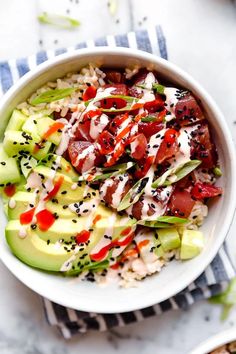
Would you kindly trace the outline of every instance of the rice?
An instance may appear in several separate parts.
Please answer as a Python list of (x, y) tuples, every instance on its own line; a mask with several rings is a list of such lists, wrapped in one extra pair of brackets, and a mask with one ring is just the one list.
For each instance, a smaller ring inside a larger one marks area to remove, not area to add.
[(189, 229), (197, 230), (199, 226), (201, 226), (203, 223), (205, 217), (207, 217), (208, 213), (208, 207), (200, 201), (196, 201), (189, 217), (190, 222), (187, 226), (188, 230)]
[[(52, 114), (54, 111), (58, 112), (62, 112), (61, 116), (64, 117), (68, 111), (68, 109), (78, 109), (78, 105), (80, 105), (82, 101), (82, 92), (88, 87), (87, 83), (93, 85), (97, 88), (104, 85), (105, 83), (104, 79), (106, 75), (98, 68), (91, 64), (89, 66), (82, 68), (81, 73), (68, 73), (65, 77), (57, 79), (56, 81), (51, 81), (47, 83), (30, 96), (30, 98), (25, 102), (21, 103), (16, 107), (28, 116), (36, 114), (43, 111), (48, 115)], [(50, 103), (42, 103), (34, 106), (29, 103), (37, 96), (42, 93), (52, 89), (64, 89), (66, 88), (77, 88), (78, 90), (74, 91), (70, 96)], [(83, 108), (84, 106), (82, 102)]]

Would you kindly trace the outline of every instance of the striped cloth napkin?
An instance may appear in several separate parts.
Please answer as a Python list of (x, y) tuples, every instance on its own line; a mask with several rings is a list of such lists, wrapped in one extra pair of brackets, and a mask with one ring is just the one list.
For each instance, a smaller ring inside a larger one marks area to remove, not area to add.
[[(117, 314), (99, 314), (73, 310), (62, 306), (45, 299), (43, 301), (46, 317), (50, 325), (58, 327), (64, 337), (68, 338), (77, 333), (85, 333), (90, 330), (104, 331), (119, 326), (123, 326), (140, 321), (146, 318), (156, 315), (161, 315), (163, 312), (174, 309), (181, 309), (185, 310), (194, 303), (199, 300), (206, 299), (223, 291), (229, 280), (235, 276), (236, 272), (227, 253), (225, 244), (219, 252), (213, 261), (207, 268), (204, 273), (184, 290), (170, 299), (150, 307), (135, 311)], [(110, 36), (91, 41), (81, 43), (74, 47), (52, 51), (42, 51), (32, 56), (15, 60), (11, 60), (0, 63), (0, 95), (5, 92), (23, 75), (37, 65), (56, 55), (86, 47), (99, 46), (115, 46), (135, 48), (149, 52), (167, 59), (167, 52), (165, 38), (160, 27), (158, 26), (135, 32), (130, 32), (124, 35)]]

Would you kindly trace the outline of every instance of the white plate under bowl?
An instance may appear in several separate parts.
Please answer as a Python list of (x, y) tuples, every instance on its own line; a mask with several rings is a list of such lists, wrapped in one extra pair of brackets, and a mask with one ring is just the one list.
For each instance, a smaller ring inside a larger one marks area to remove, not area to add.
[(211, 337), (207, 340), (202, 343), (196, 348), (189, 353), (190, 354), (207, 354), (212, 351), (226, 344), (231, 342), (236, 341), (236, 326), (232, 328), (227, 330), (219, 333)]
[(174, 295), (185, 288), (201, 274), (217, 253), (225, 238), (232, 220), (236, 199), (236, 185), (234, 149), (229, 131), (224, 119), (216, 104), (203, 88), (189, 75), (171, 63), (147, 53), (123, 48), (105, 48), (98, 48), (79, 50), (72, 53), (61, 55), (42, 64), (35, 70), (27, 74), (12, 88), (8, 92), (0, 103), (0, 128), (5, 127), (11, 113), (15, 106), (26, 98), (39, 87), (49, 81), (63, 76), (69, 72), (78, 70), (90, 62), (112, 67), (129, 67), (136, 64), (156, 70), (169, 81), (192, 90), (201, 100), (211, 126), (218, 149), (223, 175), (218, 182), (224, 189), (224, 195), (216, 202), (212, 203), (208, 216), (201, 228), (206, 238), (206, 244), (202, 253), (193, 260), (182, 262), (172, 262), (158, 274), (152, 276), (140, 282), (138, 288), (122, 289), (114, 285), (102, 288), (93, 283), (85, 282), (80, 282), (75, 278), (67, 278), (46, 273), (29, 267), (13, 256), (5, 241), (4, 230), (6, 219), (2, 211), (0, 212), (1, 220), (1, 238), (0, 257), (8, 269), (21, 281), (30, 288), (41, 295), (55, 302), (75, 309), (103, 313), (123, 312), (143, 308), (160, 302)]

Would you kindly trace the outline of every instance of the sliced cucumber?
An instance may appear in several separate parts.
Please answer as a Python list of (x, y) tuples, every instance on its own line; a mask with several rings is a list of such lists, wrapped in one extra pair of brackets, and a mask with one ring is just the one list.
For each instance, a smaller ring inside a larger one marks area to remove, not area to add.
[(39, 134), (38, 135), (37, 126), (37, 122), (38, 120), (33, 116), (32, 116), (28, 118), (22, 127), (22, 130), (27, 133), (30, 134), (35, 142), (40, 142), (41, 140), (41, 138)]
[(19, 182), (21, 177), (20, 178), (20, 173), (18, 168), (16, 160), (13, 158), (8, 158), (4, 160), (1, 160), (0, 163), (0, 184), (15, 183)]
[(44, 143), (42, 148), (35, 150), (35, 146), (37, 142), (35, 142), (31, 136), (25, 132), (19, 131), (9, 131), (5, 133), (5, 136), (3, 141), (3, 145), (4, 149), (8, 155), (12, 157), (13, 156), (17, 155), (20, 151), (25, 151), (29, 152), (37, 159), (42, 159), (48, 155), (50, 149), (52, 144), (49, 142)]
[[(45, 118), (38, 119), (37, 122), (36, 126), (37, 128), (37, 132), (41, 138), (44, 136), (44, 135), (48, 130), (55, 122), (54, 120), (49, 117), (43, 117)], [(56, 145), (59, 145), (61, 138), (61, 132), (55, 131), (57, 132), (55, 132), (49, 136), (48, 136), (47, 140), (51, 142)]]
[(20, 130), (27, 119), (27, 116), (23, 114), (23, 113), (18, 110), (15, 109), (13, 112), (8, 124), (6, 130), (7, 131), (15, 130), (16, 131)]
[(30, 155), (27, 156), (29, 157), (22, 157), (20, 164), (21, 166), (21, 170), (26, 179), (34, 167), (38, 164), (37, 160)]

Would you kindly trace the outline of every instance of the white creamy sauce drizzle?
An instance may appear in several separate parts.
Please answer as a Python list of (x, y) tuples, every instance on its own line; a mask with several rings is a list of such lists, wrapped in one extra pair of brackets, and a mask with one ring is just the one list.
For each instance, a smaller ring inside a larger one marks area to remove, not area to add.
[(23, 239), (27, 236), (27, 227), (22, 225), (21, 224), (19, 231), (18, 236)]
[(186, 163), (190, 161), (191, 153), (191, 147), (188, 143), (192, 140), (191, 132), (197, 129), (196, 126), (192, 126), (194, 127), (185, 127), (180, 129), (180, 134), (178, 137), (178, 144), (180, 144), (179, 151), (175, 156), (175, 157), (169, 160), (170, 164), (170, 166), (166, 172), (161, 176), (161, 181), (160, 179), (161, 185), (169, 175), (174, 175), (170, 177), (171, 181), (174, 182), (176, 178), (174, 174), (176, 170), (182, 166)]
[(94, 165), (94, 160), (95, 162), (96, 157), (95, 153), (90, 153), (88, 157), (84, 160), (84, 162), (82, 166), (81, 172), (82, 174), (87, 171), (91, 169)]
[(146, 88), (147, 89), (143, 89), (143, 94), (142, 99), (146, 102), (152, 101), (155, 100), (155, 96), (153, 92), (150, 90), (152, 90), (152, 86), (156, 81), (154, 74), (151, 72), (149, 72), (146, 77), (144, 83), (144, 84)]
[(197, 127), (195, 126), (191, 126), (189, 127), (185, 127), (181, 129), (180, 130), (180, 134), (178, 138), (178, 142), (180, 145), (180, 151), (186, 158), (190, 159), (191, 153), (191, 148), (189, 145), (189, 143), (192, 139), (191, 133), (197, 129)]
[(163, 129), (156, 133), (150, 137), (149, 144), (150, 147), (148, 149), (148, 156), (156, 156), (161, 144), (163, 140), (163, 138), (167, 129)]
[[(94, 151), (95, 151), (95, 147), (94, 145), (90, 145), (79, 154), (78, 155), (74, 164), (75, 168), (76, 167), (80, 164), (81, 160), (84, 160), (81, 173), (82, 172), (83, 173), (87, 171), (92, 167), (94, 166), (94, 161), (96, 158)], [(88, 157), (90, 158), (87, 158)]]
[[(34, 214), (32, 221), (33, 225), (37, 221), (35, 215), (42, 210), (46, 209), (45, 208), (46, 201), (44, 199), (48, 194), (54, 187), (54, 185), (53, 181), (57, 171), (58, 167), (60, 167), (61, 157), (62, 156), (57, 156), (53, 165), (54, 169), (55, 170), (51, 169), (50, 171), (50, 175), (49, 177), (44, 183), (45, 188), (42, 189), (40, 194), (38, 203), (35, 209)], [(42, 187), (42, 181), (40, 177), (37, 173), (33, 173), (29, 176), (28, 181), (32, 174), (34, 180), (38, 180), (39, 183), (38, 177), (40, 180), (40, 186), (38, 182), (37, 184), (37, 188)], [(37, 190), (35, 190), (34, 195), (34, 203), (36, 199), (38, 194), (37, 195)], [(30, 209), (29, 205), (27, 209), (27, 210)]]
[(91, 139), (92, 137), (95, 141), (99, 136), (101, 132), (102, 132), (109, 122), (109, 119), (107, 115), (103, 114), (97, 119), (95, 119), (99, 116), (94, 117), (91, 119), (90, 130), (89, 135), (90, 133)]
[(178, 99), (176, 95), (179, 90), (180, 89), (169, 87), (165, 87), (164, 92), (165, 96), (166, 94), (166, 99), (165, 101), (166, 105), (166, 109), (171, 113), (167, 115), (166, 115), (165, 119), (167, 120), (165, 121), (170, 121), (175, 118), (176, 118), (175, 113), (175, 108), (178, 101)]
[(100, 100), (108, 97), (112, 95), (112, 91), (116, 90), (115, 89), (114, 87), (109, 87), (104, 90), (103, 88), (99, 88), (97, 91), (97, 93), (94, 99), (91, 100), (87, 107), (86, 112), (90, 111), (91, 110), (95, 110), (99, 108), (99, 107), (95, 105), (96, 102)]
[[(152, 193), (156, 191), (152, 188), (152, 184), (154, 180), (154, 173), (155, 169), (152, 165), (146, 175), (149, 178), (144, 190), (143, 198), (142, 203), (143, 204), (141, 212), (141, 219), (144, 220), (154, 220), (165, 213), (166, 206), (171, 194), (172, 189), (173, 187), (171, 186), (165, 187), (159, 195), (159, 200), (158, 201), (153, 198), (154, 193)], [(148, 212), (151, 207), (155, 213), (149, 217)], [(130, 210), (127, 211), (130, 212)]]
[(87, 196), (88, 192), (90, 188), (88, 184), (85, 184), (84, 186), (83, 197)]
[(76, 190), (78, 188), (78, 184), (76, 183), (75, 183), (71, 185), (71, 190)]
[[(132, 117), (130, 116), (128, 116), (128, 118), (124, 120), (120, 126), (118, 127), (118, 131), (117, 135), (119, 135), (129, 124), (132, 120)], [(122, 141), (118, 142), (115, 146), (115, 148), (112, 154), (111, 155), (107, 155), (107, 161), (108, 163), (111, 159), (113, 155), (114, 154), (115, 154), (118, 149), (119, 151), (119, 149), (121, 145)], [(126, 138), (129, 134), (131, 132), (127, 132), (124, 136), (123, 138)]]
[(76, 258), (76, 253), (78, 253), (79, 249), (79, 247), (76, 247), (73, 254), (68, 260), (63, 263), (60, 269), (60, 271), (64, 272), (68, 271), (72, 268), (73, 262)]
[(74, 124), (75, 121), (78, 120), (81, 115), (81, 111), (85, 111), (85, 107), (84, 103), (82, 103), (77, 106), (77, 111), (73, 113), (69, 121), (69, 123), (66, 119), (65, 125), (62, 131), (60, 143), (57, 148), (56, 153), (58, 155), (63, 155), (63, 154), (67, 149), (69, 144), (70, 138), (74, 137), (73, 136), (73, 134), (77, 128), (77, 124)]
[[(133, 136), (137, 134), (138, 132), (138, 124), (134, 124), (132, 128), (131, 127), (130, 136)], [(141, 108), (140, 110), (142, 110)]]
[[(120, 175), (114, 179), (119, 181), (115, 191), (112, 196), (112, 205), (115, 209), (116, 208), (118, 207), (120, 203), (122, 198), (122, 194), (124, 191), (125, 186), (129, 179), (129, 176)], [(119, 179), (122, 178), (122, 180)]]
[(100, 195), (101, 199), (103, 199), (107, 192), (108, 187), (112, 186), (113, 182), (113, 180), (111, 179), (106, 179), (103, 184), (100, 188)]
[(130, 143), (130, 147), (131, 153), (132, 155), (136, 150), (136, 149), (139, 145), (139, 143), (137, 139), (136, 139)]
[[(110, 260), (110, 265), (115, 264), (116, 262), (116, 258), (121, 254), (128, 245), (124, 245), (126, 246), (121, 246), (118, 248), (114, 248), (112, 251), (112, 256), (115, 260), (111, 261)], [(129, 235), (126, 235), (121, 238), (119, 238), (120, 243), (121, 242), (125, 240)], [(132, 227), (132, 233), (135, 229), (136, 227), (134, 224)], [(120, 225), (124, 224), (124, 222), (121, 222)], [(127, 221), (131, 219), (127, 218)]]
[(85, 225), (85, 229), (90, 229), (93, 225), (93, 220), (95, 215), (97, 211), (97, 208), (100, 202), (100, 200), (98, 199), (93, 199), (93, 203), (95, 206), (87, 217)]
[(147, 263), (151, 263), (157, 260), (158, 258), (155, 254), (154, 252), (150, 252), (151, 248), (154, 247), (155, 247), (154, 238), (154, 232), (150, 231), (146, 231), (141, 230), (136, 234), (135, 239), (136, 244), (138, 244), (143, 241), (146, 240), (147, 240), (150, 242), (146, 245), (141, 247), (140, 255), (144, 262), (147, 264)]
[(14, 198), (11, 198), (9, 201), (8, 205), (10, 209), (14, 209), (16, 206), (16, 202)]
[(32, 189), (41, 187), (42, 181), (40, 176), (35, 172), (31, 172), (27, 179), (26, 188), (26, 189), (30, 188)]
[[(149, 102), (155, 100), (155, 96), (152, 90), (152, 85), (156, 82), (157, 82), (153, 73), (151, 72), (149, 72), (146, 77), (145, 80), (142, 81), (137, 83), (135, 88), (140, 95), (142, 94), (142, 98), (141, 98), (136, 102), (138, 103), (142, 103)], [(140, 85), (147, 87), (146, 88), (142, 88), (137, 86)]]
[[(104, 234), (105, 235), (109, 236), (107, 237), (112, 237), (113, 233), (113, 231), (116, 219), (117, 219), (117, 216), (115, 212), (108, 218), (107, 222), (108, 226), (105, 231)], [(98, 243), (97, 243), (93, 249), (92, 248), (91, 254), (95, 254), (97, 253), (103, 248), (111, 243), (111, 239), (103, 237), (102, 237)]]
[(67, 149), (69, 144), (70, 136), (66, 127), (64, 127), (61, 137), (61, 138), (60, 142), (56, 150), (56, 154), (59, 155), (63, 155), (63, 154)]

